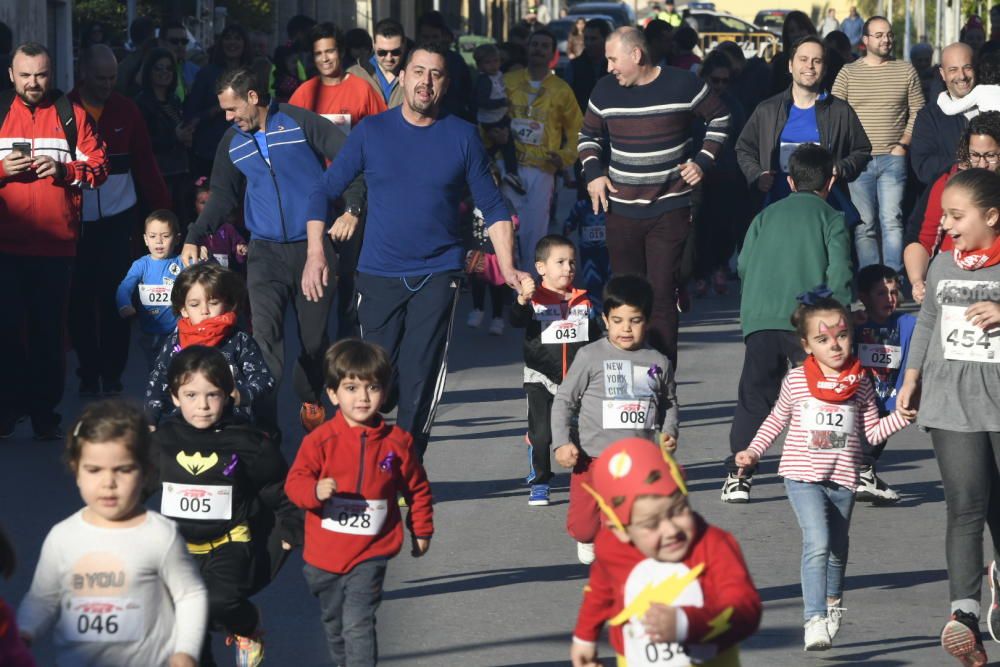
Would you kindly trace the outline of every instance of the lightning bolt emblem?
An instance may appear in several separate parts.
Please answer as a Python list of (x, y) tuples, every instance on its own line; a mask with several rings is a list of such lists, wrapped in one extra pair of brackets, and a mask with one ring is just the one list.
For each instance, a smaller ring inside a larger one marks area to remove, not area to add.
[(655, 603), (670, 605), (688, 586), (698, 578), (706, 566), (702, 563), (693, 568), (683, 575), (671, 575), (658, 584), (647, 585), (623, 610), (609, 621), (610, 625), (619, 625), (625, 622), (631, 617), (644, 615), (651, 605)]
[(717, 616), (707, 623), (711, 629), (701, 640), (700, 643), (706, 643), (720, 636), (730, 629), (731, 625), (729, 621), (734, 612), (734, 607), (728, 607)]

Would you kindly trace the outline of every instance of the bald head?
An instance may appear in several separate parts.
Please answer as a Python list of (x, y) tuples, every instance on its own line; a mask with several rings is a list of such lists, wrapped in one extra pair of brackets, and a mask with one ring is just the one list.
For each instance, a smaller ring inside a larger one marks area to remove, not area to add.
[(972, 48), (967, 44), (958, 42), (951, 44), (942, 50), (941, 59), (939, 70), (949, 94), (954, 99), (960, 99), (969, 93), (975, 85), (975, 76), (973, 64), (974, 53)]
[(117, 61), (111, 49), (106, 44), (96, 44), (88, 47), (80, 53), (80, 90), (87, 102), (98, 106), (103, 106), (111, 96), (117, 79)]

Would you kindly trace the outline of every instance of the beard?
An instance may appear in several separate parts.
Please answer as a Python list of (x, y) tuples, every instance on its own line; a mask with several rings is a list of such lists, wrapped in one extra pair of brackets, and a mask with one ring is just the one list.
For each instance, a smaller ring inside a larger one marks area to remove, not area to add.
[(16, 91), (17, 96), (28, 106), (31, 107), (38, 105), (44, 98), (47, 92), (43, 89), (41, 90), (31, 90), (21, 89)]

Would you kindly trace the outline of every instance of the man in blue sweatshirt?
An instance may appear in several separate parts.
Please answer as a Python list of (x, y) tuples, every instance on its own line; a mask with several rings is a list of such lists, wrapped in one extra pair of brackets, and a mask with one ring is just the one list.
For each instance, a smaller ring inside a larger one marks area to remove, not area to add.
[[(308, 199), (308, 227), (319, 225), (331, 199), (337, 198), (360, 173), (368, 187), (368, 212), (357, 276), (358, 314), (363, 339), (382, 345), (390, 354), (395, 374), (389, 407), (398, 400), (397, 424), (412, 435), (421, 458), (426, 448), (437, 402), (444, 391), (449, 333), (459, 293), (463, 252), (458, 215), (459, 204), (467, 187), (481, 210), (505, 280), (513, 287), (529, 275), (515, 269), (513, 259), (514, 226), (488, 169), (489, 160), (475, 126), (440, 109), (449, 80), (443, 49), (435, 44), (423, 44), (411, 51), (399, 78), (405, 100), (401, 106), (363, 120), (355, 129)], [(341, 217), (328, 233), (341, 242), (356, 233), (356, 220)]]

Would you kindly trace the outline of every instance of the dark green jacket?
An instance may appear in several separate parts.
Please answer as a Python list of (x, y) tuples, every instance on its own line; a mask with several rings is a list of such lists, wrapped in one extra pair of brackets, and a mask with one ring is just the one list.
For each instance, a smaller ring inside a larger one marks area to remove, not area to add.
[(738, 259), (738, 270), (742, 283), (740, 315), (744, 337), (761, 330), (794, 330), (789, 318), (797, 306), (796, 295), (824, 283), (833, 291), (833, 296), (847, 307), (851, 299), (852, 270), (849, 239), (843, 215), (814, 193), (795, 193), (765, 208), (751, 223)]

